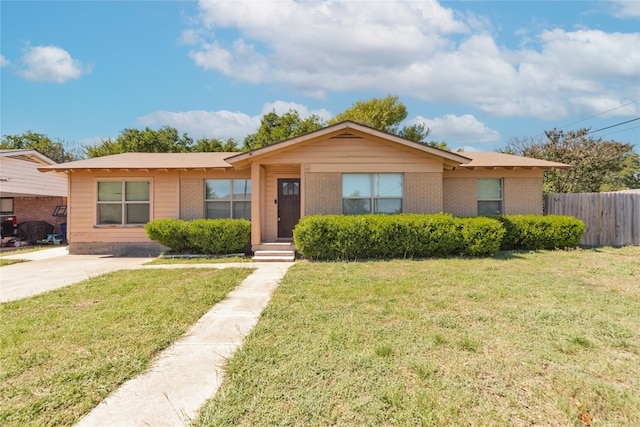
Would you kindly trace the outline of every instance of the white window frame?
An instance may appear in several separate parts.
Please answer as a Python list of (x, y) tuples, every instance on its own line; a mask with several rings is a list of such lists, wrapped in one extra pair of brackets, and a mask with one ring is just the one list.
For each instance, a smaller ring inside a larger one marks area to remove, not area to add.
[[(95, 186), (96, 190), (95, 205), (96, 206), (95, 221), (97, 227), (107, 227), (111, 226), (122, 227), (143, 227), (144, 225), (152, 220), (152, 205), (151, 201), (152, 197), (152, 180), (143, 178), (135, 179), (97, 179)], [(149, 189), (148, 200), (144, 200), (126, 201), (126, 183), (130, 182), (144, 182), (148, 183)], [(121, 191), (122, 199), (118, 201), (99, 201), (99, 189), (100, 183), (112, 183), (118, 181), (121, 185)], [(103, 205), (121, 205), (121, 223), (100, 223), (100, 217), (99, 206)], [(148, 205), (149, 214), (146, 222), (144, 223), (139, 222), (131, 223), (127, 223), (127, 206), (132, 205), (141, 205), (144, 204)]]
[[(477, 180), (477, 215), (481, 216), (500, 215), (504, 214), (504, 180), (501, 178), (484, 178)], [(480, 181), (497, 181), (499, 184), (499, 198), (489, 197), (481, 198), (479, 187), (480, 187)], [(481, 213), (480, 205), (485, 202), (494, 203), (498, 202), (500, 207), (499, 208), (499, 212), (489, 213)]]
[[(250, 178), (238, 178), (234, 179), (228, 178), (208, 178), (204, 180), (205, 218), (211, 218), (208, 214), (208, 203), (217, 203), (221, 204), (225, 203), (229, 203), (229, 216), (224, 218), (239, 219), (243, 218), (246, 219), (251, 220), (251, 211), (252, 207), (251, 200), (251, 192), (254, 190)], [(207, 199), (207, 181), (229, 181), (229, 199)], [(249, 183), (250, 187), (250, 191), (247, 198), (245, 193), (244, 197), (239, 198), (235, 195), (233, 190), (234, 186), (234, 181), (245, 181)], [(236, 205), (240, 203), (248, 204), (249, 207), (248, 212), (249, 212), (248, 217), (242, 216), (238, 217), (235, 215), (236, 211)]]
[[(397, 214), (395, 213), (378, 212), (376, 208), (376, 201), (381, 200), (399, 200), (400, 202), (400, 213), (404, 212), (404, 201), (405, 197), (404, 190), (404, 182), (405, 178), (404, 173), (390, 173), (342, 173), (342, 211), (344, 215), (356, 215), (349, 213), (345, 213), (345, 201), (354, 200), (365, 200), (369, 202), (370, 214)], [(354, 175), (364, 175), (369, 176), (370, 190), (370, 195), (361, 197), (357, 196), (346, 196), (344, 193), (344, 182), (345, 176), (352, 176)], [(401, 196), (376, 196), (376, 177), (381, 175), (395, 175), (401, 177)]]

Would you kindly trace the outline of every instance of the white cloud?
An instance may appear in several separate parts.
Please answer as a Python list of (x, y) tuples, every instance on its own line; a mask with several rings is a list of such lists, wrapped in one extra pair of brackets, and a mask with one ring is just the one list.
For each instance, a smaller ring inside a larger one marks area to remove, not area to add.
[(429, 119), (419, 116), (409, 121), (409, 124), (423, 124), (430, 129), (429, 140), (440, 141), (445, 141), (450, 147), (457, 144), (487, 144), (494, 143), (500, 140), (500, 134), (496, 131), (491, 129), (483, 123), (477, 120), (473, 115), (467, 114), (461, 116), (457, 116), (452, 114), (448, 114), (434, 119)]
[(21, 59), (22, 67), (17, 73), (22, 77), (28, 80), (43, 82), (48, 82), (63, 83), (69, 80), (77, 79), (82, 75), (91, 72), (91, 66), (84, 64), (80, 61), (71, 57), (67, 51), (57, 46), (34, 46), (26, 49), (25, 53)]
[(11, 62), (2, 55), (0, 53), (0, 68), (2, 68), (7, 67), (11, 65)]
[(251, 116), (244, 113), (223, 110), (217, 111), (204, 111), (200, 110), (179, 112), (157, 111), (135, 119), (137, 124), (150, 127), (161, 126), (171, 126), (182, 132), (187, 132), (192, 138), (218, 138), (222, 139), (233, 138), (240, 142), (248, 135), (257, 131), (263, 115), (273, 110), (280, 115), (285, 113), (291, 109), (298, 111), (300, 117), (305, 118), (313, 114), (317, 115), (327, 120), (332, 115), (326, 110), (311, 110), (304, 105), (282, 101), (264, 104), (261, 115)]
[(198, 66), (242, 81), (254, 83), (283, 83), (306, 95), (324, 99), (328, 92), (362, 92), (371, 90), (411, 97), (438, 104), (467, 104), (493, 115), (509, 117), (533, 117), (555, 121), (588, 106), (583, 102), (574, 105), (573, 100), (585, 98), (621, 100), (640, 97), (640, 86), (637, 78), (640, 73), (640, 33), (614, 33), (585, 29), (570, 31), (555, 29), (526, 34), (525, 47), (510, 49), (500, 44), (493, 34), (494, 26), (486, 17), (462, 13), (433, 1), (355, 1), (307, 2), (284, 0), (278, 2), (204, 1), (200, 3), (199, 27), (187, 29), (182, 38), (193, 45), (189, 55)]
[(612, 14), (619, 18), (635, 18), (640, 17), (640, 3), (636, 0), (611, 0), (612, 5)]

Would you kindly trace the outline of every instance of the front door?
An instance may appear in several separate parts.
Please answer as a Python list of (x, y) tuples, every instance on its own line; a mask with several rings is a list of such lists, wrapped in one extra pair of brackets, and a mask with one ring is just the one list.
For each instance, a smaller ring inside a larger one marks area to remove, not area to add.
[(293, 229), (300, 219), (300, 179), (286, 178), (288, 179), (278, 179), (278, 238), (293, 238)]

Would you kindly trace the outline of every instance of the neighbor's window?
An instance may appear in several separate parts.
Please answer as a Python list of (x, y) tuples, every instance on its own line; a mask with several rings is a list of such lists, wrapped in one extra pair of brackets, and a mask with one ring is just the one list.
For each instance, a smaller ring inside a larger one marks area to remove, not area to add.
[(497, 215), (502, 214), (502, 179), (479, 179), (477, 182), (477, 208), (479, 216), (490, 215)]
[(237, 219), (242, 218), (251, 220), (251, 179), (207, 179), (205, 182), (206, 193), (205, 197), (206, 207), (206, 217), (215, 219), (224, 218), (232, 218)]
[(342, 174), (343, 180), (343, 214), (348, 215), (353, 215), (374, 213), (387, 214), (402, 213), (403, 181), (403, 174), (395, 173), (369, 174), (357, 173)]
[(0, 210), (2, 214), (13, 214), (14, 210), (14, 199), (12, 198), (4, 198), (4, 197), (0, 199)]
[(102, 225), (131, 225), (146, 224), (150, 219), (150, 181), (137, 180), (135, 181), (99, 181), (97, 184), (98, 188), (97, 207), (97, 224)]

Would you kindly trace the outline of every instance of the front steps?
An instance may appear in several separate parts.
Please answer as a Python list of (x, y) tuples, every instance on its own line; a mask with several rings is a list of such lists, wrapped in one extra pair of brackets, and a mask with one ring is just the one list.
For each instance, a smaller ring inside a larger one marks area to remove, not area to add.
[(295, 248), (292, 242), (277, 242), (273, 243), (261, 243), (254, 252), (253, 262), (293, 262), (295, 259)]

